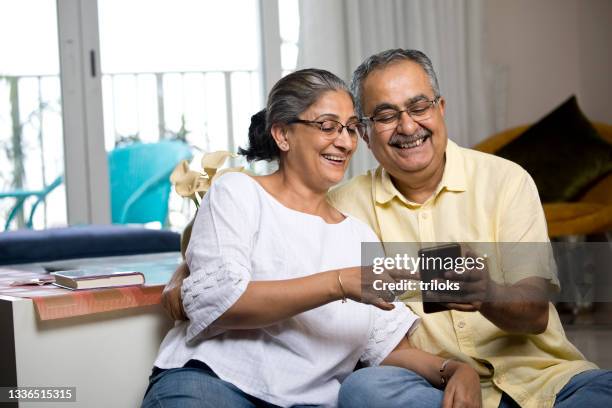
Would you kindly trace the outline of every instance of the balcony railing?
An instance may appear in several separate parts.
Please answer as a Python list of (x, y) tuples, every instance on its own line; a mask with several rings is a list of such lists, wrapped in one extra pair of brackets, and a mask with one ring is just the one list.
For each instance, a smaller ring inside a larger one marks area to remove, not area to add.
[(204, 150), (231, 149), (241, 144), (245, 137), (249, 118), (261, 104), (261, 86), (258, 71), (181, 71), (183, 72), (143, 73), (121, 73), (105, 74), (102, 79), (104, 100), (105, 128), (105, 137), (108, 148), (126, 138), (135, 138), (147, 141), (154, 141), (167, 136), (179, 137)]
[[(117, 144), (133, 141), (153, 142), (168, 137), (181, 138), (194, 147), (195, 151), (234, 150), (246, 143), (250, 116), (258, 110), (262, 104), (260, 74), (256, 71), (183, 71), (179, 72), (152, 72), (103, 74), (102, 79), (105, 137), (106, 150), (112, 150)], [(0, 185), (3, 192), (24, 189), (42, 189), (63, 173), (63, 135), (61, 113), (61, 92), (59, 76), (0, 76)], [(35, 228), (66, 224), (65, 195), (62, 185), (37, 211), (34, 221)], [(183, 223), (189, 212), (182, 200), (172, 197), (170, 205), (170, 223), (175, 225)], [(8, 198), (0, 201), (0, 225), (3, 225), (13, 204)], [(25, 223), (23, 214), (19, 214), (11, 228), (22, 228)]]

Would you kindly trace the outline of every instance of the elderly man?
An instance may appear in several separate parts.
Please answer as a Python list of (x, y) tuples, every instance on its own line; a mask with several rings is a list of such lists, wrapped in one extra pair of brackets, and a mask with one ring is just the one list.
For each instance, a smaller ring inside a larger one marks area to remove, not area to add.
[[(519, 166), (500, 158), (460, 147), (448, 139), (444, 116), (446, 107), (430, 60), (421, 51), (396, 49), (383, 52), (369, 58), (355, 70), (352, 85), (359, 115), (369, 123), (365, 141), (380, 165), (377, 169), (355, 178), (330, 193), (331, 201), (338, 209), (366, 221), (384, 242), (548, 242), (546, 223), (536, 188), (530, 176)], [(612, 372), (597, 370), (565, 337), (557, 312), (546, 296), (548, 287), (558, 284), (553, 276), (514, 276), (505, 285), (491, 280), (486, 272), (472, 274), (471, 302), (447, 303), (448, 311), (426, 314), (420, 301), (407, 303), (422, 319), (421, 325), (410, 338), (412, 346), (446, 358), (453, 358), (469, 363), (480, 374), (483, 405), (487, 407), (570, 407), (612, 406)], [(343, 383), (340, 394), (340, 407), (405, 407), (464, 406), (462, 402), (444, 399), (444, 393), (411, 371), (394, 367), (377, 367), (358, 370)]]

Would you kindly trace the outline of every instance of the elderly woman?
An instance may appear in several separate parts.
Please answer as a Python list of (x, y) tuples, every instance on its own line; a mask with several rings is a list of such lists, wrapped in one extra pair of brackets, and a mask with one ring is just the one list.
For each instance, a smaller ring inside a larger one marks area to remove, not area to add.
[(354, 369), (358, 362), (371, 366), (383, 364), (398, 366), (416, 371), (435, 385), (447, 384), (447, 392), (468, 394), (478, 404), (480, 393), (478, 375), (467, 365), (433, 356), (410, 347), (407, 336), (417, 327), (418, 319), (402, 303), (392, 304), (380, 298), (361, 298), (361, 242), (378, 242), (376, 235), (362, 222), (333, 208), (325, 199), (328, 189), (341, 181), (365, 127), (355, 115), (352, 97), (343, 81), (327, 71), (308, 69), (292, 73), (280, 80), (270, 92), (266, 109), (253, 116), (249, 134), (249, 149), (240, 151), (250, 160), (279, 160), (279, 170), (267, 176), (252, 177), (243, 173), (228, 173), (219, 178), (210, 189), (198, 212), (186, 257), (191, 274), (182, 284), (182, 301), (188, 321), (178, 322), (163, 340), (143, 403), (144, 407), (174, 407), (337, 406), (340, 384)]

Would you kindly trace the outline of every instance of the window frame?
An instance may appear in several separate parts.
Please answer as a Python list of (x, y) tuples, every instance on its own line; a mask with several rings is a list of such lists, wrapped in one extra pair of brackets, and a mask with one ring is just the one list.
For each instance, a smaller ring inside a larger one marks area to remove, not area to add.
[[(68, 225), (89, 224), (109, 224), (111, 219), (110, 190), (108, 173), (107, 154), (104, 144), (104, 130), (98, 13), (98, 0), (57, 0), (58, 27), (60, 62), (60, 77), (62, 97), (62, 109), (64, 136), (64, 160), (66, 191), (67, 217)], [(271, 88), (281, 77), (281, 43), (278, 4), (278, 0), (259, 0), (259, 15), (255, 16), (259, 24), (261, 51), (260, 60), (263, 101)]]

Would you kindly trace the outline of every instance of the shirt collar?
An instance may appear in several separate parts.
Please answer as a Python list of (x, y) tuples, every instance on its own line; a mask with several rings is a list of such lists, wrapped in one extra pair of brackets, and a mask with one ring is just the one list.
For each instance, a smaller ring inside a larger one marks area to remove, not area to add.
[(461, 192), (466, 191), (467, 187), (466, 173), (465, 170), (464, 156), (461, 148), (456, 143), (448, 139), (446, 151), (446, 159), (445, 170), (440, 184), (440, 188), (444, 188), (449, 191)]
[[(444, 190), (458, 192), (462, 192), (466, 190), (467, 186), (463, 154), (460, 147), (450, 140), (448, 140), (445, 153), (446, 157), (445, 167), (442, 179), (434, 195), (435, 197)], [(409, 205), (420, 206), (420, 204), (411, 202), (404, 197), (397, 189), (393, 183), (390, 174), (380, 165), (374, 174), (375, 198), (379, 204), (384, 204), (390, 201), (397, 196), (400, 200)]]

